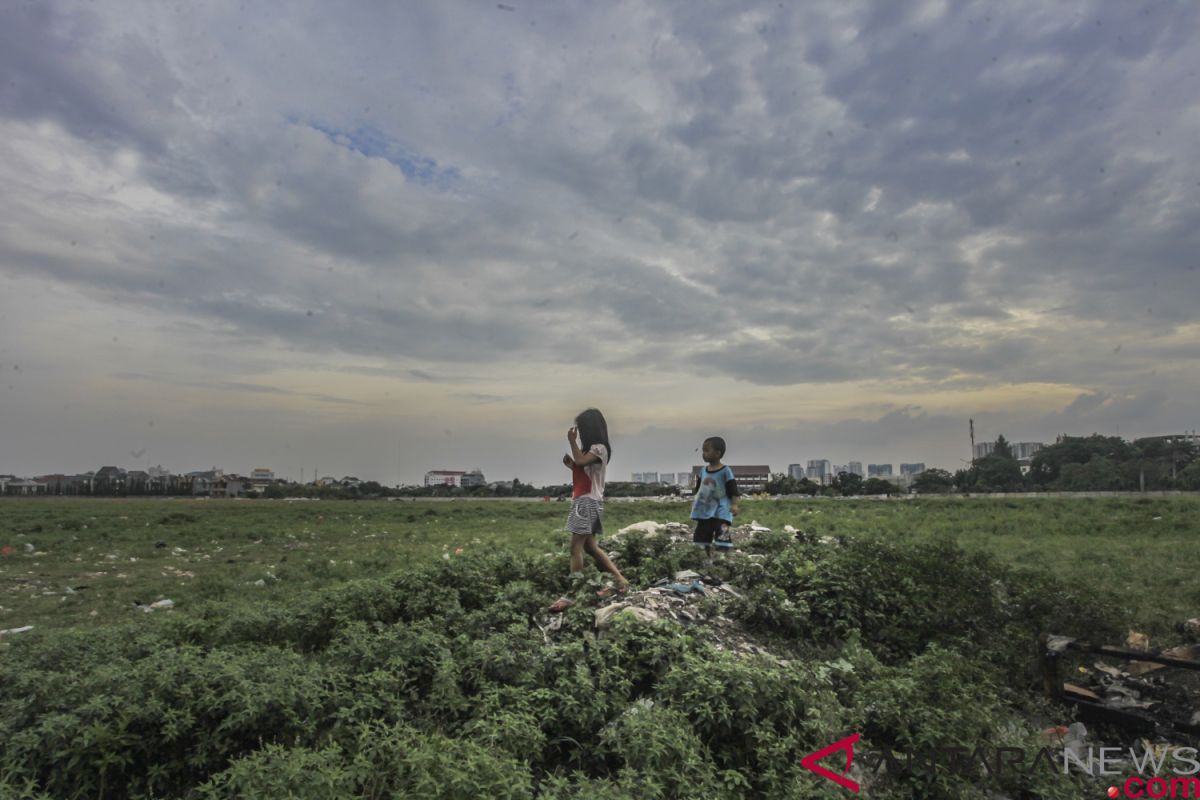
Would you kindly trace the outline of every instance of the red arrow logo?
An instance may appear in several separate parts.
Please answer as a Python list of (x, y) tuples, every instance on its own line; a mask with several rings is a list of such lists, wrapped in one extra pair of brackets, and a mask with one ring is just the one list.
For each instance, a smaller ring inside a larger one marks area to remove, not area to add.
[(859, 739), (859, 733), (855, 733), (818, 751), (809, 754), (801, 759), (801, 766), (858, 794), (860, 788), (858, 783), (845, 777), (834, 773), (815, 763), (835, 752), (843, 750), (846, 752), (846, 764), (844, 772), (849, 772), (853, 761), (853, 746)]

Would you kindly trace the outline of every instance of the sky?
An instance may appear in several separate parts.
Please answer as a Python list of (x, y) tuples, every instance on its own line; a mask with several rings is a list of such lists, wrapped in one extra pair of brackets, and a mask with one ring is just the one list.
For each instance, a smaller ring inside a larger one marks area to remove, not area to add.
[(969, 418), (979, 440), (1051, 441), (1060, 434), (1156, 435), (1200, 428), (1200, 47), (1200, 4), (1169, 2), (567, 2), (324, 3), (13, 2), (0, 14), (0, 471), (22, 475), (158, 465), (174, 470), (272, 468), (279, 476), (352, 475), (389, 484), (419, 482), (427, 469), (482, 469), (489, 480), (564, 482), (565, 432), (578, 412), (594, 405), (607, 415), (614, 452), (608, 479), (691, 468), (703, 437), (722, 434), (732, 464), (921, 462), (954, 470), (970, 457)]

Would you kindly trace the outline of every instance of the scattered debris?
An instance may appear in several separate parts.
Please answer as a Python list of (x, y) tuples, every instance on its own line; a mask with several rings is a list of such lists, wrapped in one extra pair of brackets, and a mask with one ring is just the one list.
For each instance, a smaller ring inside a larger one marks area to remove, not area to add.
[[(725, 604), (741, 598), (741, 593), (734, 587), (713, 576), (704, 576), (689, 570), (681, 570), (677, 575), (686, 579), (691, 574), (697, 576), (685, 582), (663, 577), (648, 589), (630, 590), (627, 594), (594, 610), (594, 625), (598, 636), (610, 629), (618, 617), (649, 623), (660, 621), (670, 621), (687, 628), (690, 633), (707, 638), (716, 649), (741, 655), (762, 655), (773, 657), (783, 666), (789, 661), (776, 657), (733, 619), (723, 613)], [(561, 598), (545, 614), (535, 617), (533, 621), (548, 642), (552, 641), (550, 634), (560, 630), (565, 616), (561, 613), (573, 604), (568, 598)]]
[(548, 612), (552, 614), (560, 614), (564, 612), (574, 604), (573, 601), (565, 597), (560, 597), (548, 608)]
[(4, 630), (0, 630), (0, 636), (22, 633), (32, 630), (34, 626), (30, 625)]
[(650, 534), (656, 534), (663, 525), (654, 521), (647, 520), (640, 522), (634, 523), (619, 530), (617, 534), (627, 534), (632, 532), (636, 532)]
[[(1195, 700), (1181, 681), (1169, 684), (1159, 671), (1170, 667), (1200, 672), (1200, 645), (1185, 645), (1157, 653), (1148, 650), (1149, 638), (1132, 630), (1128, 640), (1129, 648), (1095, 645), (1068, 637), (1043, 635), (1041, 663), (1045, 693), (1051, 699), (1070, 702), (1076, 705), (1084, 719), (1119, 725), (1148, 733), (1179, 733), (1200, 734), (1194, 710)], [(1078, 668), (1078, 683), (1059, 683), (1058, 663), (1068, 652), (1103, 655), (1122, 659), (1125, 663), (1119, 668), (1100, 662)]]
[(1127, 647), (1133, 650), (1149, 651), (1149, 637), (1145, 634), (1130, 629), (1126, 642)]
[(147, 605), (135, 602), (135, 606), (147, 614), (157, 610), (165, 610), (173, 608), (175, 604), (173, 600), (167, 599), (161, 599)]
[(610, 628), (617, 613), (628, 612), (628, 616), (643, 622), (651, 622), (658, 619), (658, 614), (644, 607), (630, 605), (626, 602), (617, 602), (596, 610), (594, 614), (596, 628), (601, 631)]
[[(1183, 645), (1162, 651), (1163, 656), (1200, 662), (1200, 645)], [(1140, 675), (1166, 668), (1166, 664), (1142, 661), (1134, 661), (1129, 664), (1128, 672), (1133, 675)]]

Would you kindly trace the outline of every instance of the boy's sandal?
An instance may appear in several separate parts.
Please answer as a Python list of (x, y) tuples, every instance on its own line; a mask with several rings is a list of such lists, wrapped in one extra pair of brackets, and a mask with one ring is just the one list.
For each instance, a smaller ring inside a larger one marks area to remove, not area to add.
[(608, 586), (598, 591), (595, 595), (599, 598), (606, 598), (615, 595), (625, 595), (629, 592), (629, 587), (628, 583), (617, 586)]
[(551, 613), (561, 613), (563, 612), (573, 605), (573, 601), (565, 597), (561, 597), (548, 607), (548, 611)]

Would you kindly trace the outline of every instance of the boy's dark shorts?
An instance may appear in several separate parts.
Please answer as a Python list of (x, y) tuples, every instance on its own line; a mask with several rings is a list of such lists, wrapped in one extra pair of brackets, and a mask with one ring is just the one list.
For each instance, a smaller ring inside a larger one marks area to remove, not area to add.
[(719, 518), (697, 519), (692, 541), (697, 544), (710, 545), (721, 548), (733, 548), (730, 530), (732, 524)]

